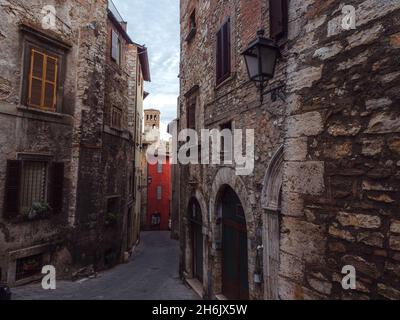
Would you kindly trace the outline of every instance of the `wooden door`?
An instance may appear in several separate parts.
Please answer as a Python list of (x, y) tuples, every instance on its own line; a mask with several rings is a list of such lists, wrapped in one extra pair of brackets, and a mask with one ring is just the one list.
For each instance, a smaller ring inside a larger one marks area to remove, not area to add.
[(249, 299), (248, 270), (247, 230), (243, 209), (239, 200), (233, 190), (227, 192), (223, 201), (222, 237), (222, 292), (228, 299), (237, 300), (245, 300)]

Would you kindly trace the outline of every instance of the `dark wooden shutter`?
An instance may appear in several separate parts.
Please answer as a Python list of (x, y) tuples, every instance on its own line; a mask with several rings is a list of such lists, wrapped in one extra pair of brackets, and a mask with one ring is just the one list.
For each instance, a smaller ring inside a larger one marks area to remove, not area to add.
[(217, 45), (216, 64), (216, 69), (217, 82), (219, 82), (222, 77), (222, 36), (222, 29), (220, 29), (217, 34)]
[(63, 202), (63, 194), (64, 172), (64, 163), (55, 163), (57, 162), (51, 164), (50, 171), (49, 197), (49, 203), (51, 208), (53, 209), (54, 213), (58, 213), (62, 210)]
[(228, 18), (228, 21), (224, 24), (223, 29), (223, 77), (225, 77), (229, 75), (231, 70), (231, 61), (230, 56), (231, 56), (230, 35), (230, 21)]
[(279, 40), (287, 35), (288, 25), (288, 9), (287, 0), (269, 0), (270, 12), (270, 37), (276, 40)]
[(195, 130), (196, 128), (196, 102), (197, 98), (195, 97), (191, 97), (188, 102), (187, 119), (187, 128)]
[(219, 83), (226, 79), (230, 75), (231, 69), (231, 45), (230, 40), (231, 42), (230, 31), (230, 19), (228, 19), (221, 27), (217, 34), (217, 53), (216, 57), (217, 67), (217, 83)]
[(5, 188), (4, 211), (4, 215), (9, 218), (16, 217), (19, 213), (19, 191), (21, 178), (22, 162), (15, 160), (8, 160), (7, 164), (6, 183)]

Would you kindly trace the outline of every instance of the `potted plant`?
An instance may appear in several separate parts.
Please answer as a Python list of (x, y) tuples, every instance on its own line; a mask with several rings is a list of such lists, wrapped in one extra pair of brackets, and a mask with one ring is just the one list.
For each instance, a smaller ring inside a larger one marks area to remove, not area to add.
[(111, 226), (115, 225), (118, 221), (118, 216), (120, 216), (116, 213), (110, 212), (108, 214), (107, 212), (106, 220), (106, 224), (107, 226)]
[(34, 202), (31, 207), (29, 211), (26, 214), (26, 215), (29, 220), (32, 220), (38, 218), (47, 218), (51, 211), (51, 208), (49, 204), (44, 202)]

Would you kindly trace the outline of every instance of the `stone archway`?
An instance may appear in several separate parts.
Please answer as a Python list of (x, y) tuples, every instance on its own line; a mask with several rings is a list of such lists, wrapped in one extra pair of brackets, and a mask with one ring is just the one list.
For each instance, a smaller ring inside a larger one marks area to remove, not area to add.
[(241, 177), (237, 176), (234, 169), (228, 168), (221, 168), (216, 175), (211, 189), (210, 200), (210, 216), (211, 220), (210, 225), (212, 237), (212, 245), (214, 258), (211, 265), (213, 283), (212, 288), (214, 295), (218, 295), (222, 294), (222, 254), (221, 250), (222, 242), (222, 226), (221, 221), (223, 209), (220, 204), (221, 192), (227, 187), (231, 188), (237, 196), (238, 200), (241, 204), (246, 223), (248, 264), (248, 277), (249, 293), (250, 299), (255, 296), (255, 288), (253, 280), (253, 275), (255, 271), (256, 257), (256, 248), (252, 248), (256, 242), (255, 221), (253, 214), (253, 210), (246, 187)]
[[(186, 215), (183, 220), (185, 221), (185, 252), (184, 256), (185, 262), (185, 277), (189, 285), (196, 287), (197, 292), (203, 295), (207, 293), (208, 283), (208, 274), (207, 270), (208, 262), (208, 212), (206, 203), (202, 194), (198, 189), (191, 194), (188, 200), (186, 208)], [(195, 216), (193, 216), (193, 210), (195, 207)], [(199, 274), (200, 271), (203, 274)]]
[(281, 194), (282, 187), (283, 181), (283, 164), (284, 160), (283, 145), (277, 151), (273, 157), (268, 167), (264, 180), (263, 188), (262, 192), (261, 199), (262, 208), (271, 211), (276, 211), (280, 210)]
[(267, 300), (279, 300), (278, 287), (279, 268), (280, 232), (280, 224), (281, 202), (283, 178), (284, 150), (282, 145), (277, 151), (271, 161), (266, 173), (261, 199), (262, 208), (266, 210), (266, 212), (263, 218), (264, 230), (263, 234), (264, 258), (264, 298)]

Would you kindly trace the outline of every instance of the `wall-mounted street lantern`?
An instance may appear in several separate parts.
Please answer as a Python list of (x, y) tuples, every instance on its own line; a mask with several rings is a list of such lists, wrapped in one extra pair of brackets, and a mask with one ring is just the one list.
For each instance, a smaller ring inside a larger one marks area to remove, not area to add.
[(249, 78), (251, 81), (255, 82), (261, 93), (261, 101), (263, 101), (263, 96), (270, 93), (272, 94), (272, 100), (275, 101), (277, 96), (281, 98), (284, 102), (284, 84), (267, 91), (263, 91), (267, 86), (269, 81), (274, 77), (277, 60), (280, 55), (280, 51), (274, 40), (264, 37), (265, 32), (261, 28), (257, 33), (256, 39), (251, 42), (242, 54), (245, 60)]

